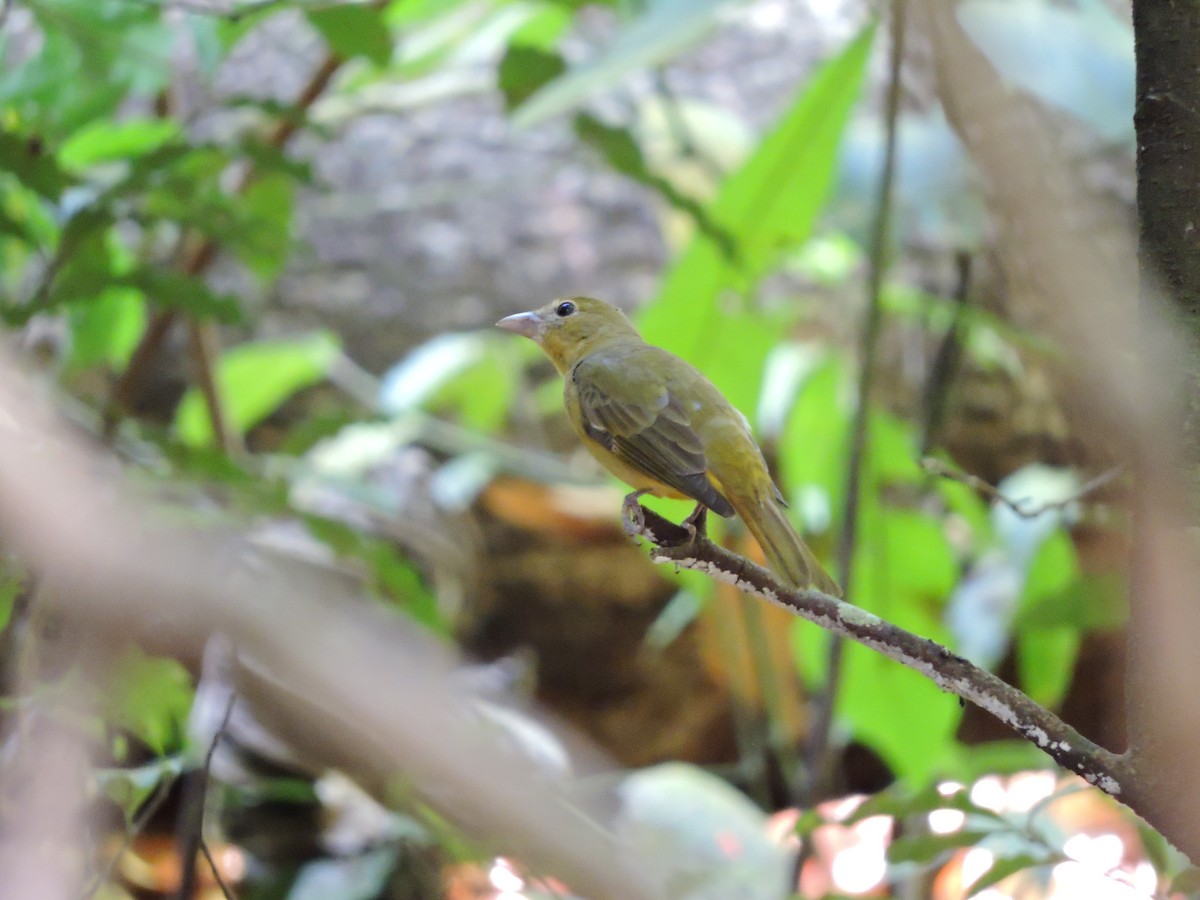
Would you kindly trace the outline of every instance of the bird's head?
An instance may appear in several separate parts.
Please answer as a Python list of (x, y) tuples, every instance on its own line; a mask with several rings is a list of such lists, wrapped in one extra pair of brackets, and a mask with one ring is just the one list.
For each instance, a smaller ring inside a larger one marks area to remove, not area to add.
[(560, 372), (566, 373), (581, 359), (612, 341), (640, 339), (634, 326), (619, 309), (603, 301), (586, 297), (570, 297), (556, 300), (536, 310), (506, 317), (498, 322), (497, 326), (532, 339), (539, 345)]

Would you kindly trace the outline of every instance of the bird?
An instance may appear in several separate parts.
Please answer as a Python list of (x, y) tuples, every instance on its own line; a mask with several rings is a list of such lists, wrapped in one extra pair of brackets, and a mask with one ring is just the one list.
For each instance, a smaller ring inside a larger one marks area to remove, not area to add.
[(839, 597), (842, 592), (795, 530), (784, 510), (786, 505), (746, 419), (696, 367), (664, 349), (646, 343), (624, 313), (606, 301), (578, 296), (558, 299), (538, 309), (507, 316), (496, 323), (497, 327), (534, 340), (564, 378), (564, 403), (569, 420), (586, 449), (610, 472), (635, 490), (626, 500), (627, 506), (643, 493), (677, 499), (692, 499), (697, 505), (684, 524), (702, 528), (707, 509), (723, 517), (739, 516), (760, 545), (770, 568), (794, 590), (814, 589)]

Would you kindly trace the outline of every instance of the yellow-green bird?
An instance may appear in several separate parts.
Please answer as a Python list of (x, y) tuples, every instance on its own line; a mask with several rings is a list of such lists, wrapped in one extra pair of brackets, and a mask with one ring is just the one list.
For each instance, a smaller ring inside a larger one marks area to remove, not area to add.
[(569, 419), (587, 449), (612, 473), (639, 491), (677, 499), (689, 498), (725, 518), (737, 513), (760, 544), (771, 568), (794, 588), (814, 587), (830, 595), (841, 592), (801, 539), (783, 511), (784, 502), (745, 418), (697, 368), (661, 348), (646, 344), (620, 309), (588, 296), (556, 300), (538, 310), (507, 316), (497, 326), (535, 340), (564, 377), (564, 400)]

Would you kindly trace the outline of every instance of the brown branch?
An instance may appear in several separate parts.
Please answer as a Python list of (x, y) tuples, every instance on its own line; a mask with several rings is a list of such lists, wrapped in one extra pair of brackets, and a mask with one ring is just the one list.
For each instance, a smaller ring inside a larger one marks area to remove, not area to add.
[(1127, 758), (1100, 747), (1017, 689), (941, 645), (885, 621), (864, 609), (815, 590), (794, 590), (783, 585), (770, 571), (708, 540), (705, 536), (673, 523), (642, 507), (640, 516), (625, 516), (626, 531), (649, 541), (652, 561), (699, 571), (773, 603), (835, 635), (858, 642), (929, 678), (939, 687), (984, 709), (1054, 759), (1059, 765), (1120, 800), (1127, 793), (1130, 770)]
[[(125, 371), (114, 385), (105, 417), (104, 429), (106, 437), (111, 437), (120, 416), (127, 412), (179, 316), (179, 310), (162, 308), (154, 314), (132, 355)], [(266, 138), (266, 146), (276, 149), (282, 148), (298, 130), (300, 118), (324, 92), (343, 61), (338, 55), (331, 53), (326, 56), (302, 89), (295, 102), (295, 114), (277, 122)], [(212, 363), (219, 351), (216, 333), (198, 337), (193, 328), (191, 346), (214, 432), (220, 445), (228, 451), (239, 449), (220, 437), (231, 434), (215, 391), (205, 385), (215, 385)], [(179, 266), (191, 278), (203, 274), (216, 258), (219, 244), (213, 237), (207, 237), (191, 245)], [(256, 169), (251, 166), (246, 168), (233, 190), (235, 194), (244, 193), (256, 176)]]
[(1058, 500), (1045, 502), (1030, 507), (1026, 502), (1029, 498), (1012, 499), (978, 476), (955, 468), (934, 457), (924, 457), (920, 463), (922, 469), (930, 474), (956, 481), (1005, 506), (1022, 518), (1035, 518), (1048, 511), (1061, 510), (1080, 501), (1111, 482), (1121, 474), (1123, 468), (1117, 467), (1106, 470), (1083, 484), (1079, 489), (1069, 496)]

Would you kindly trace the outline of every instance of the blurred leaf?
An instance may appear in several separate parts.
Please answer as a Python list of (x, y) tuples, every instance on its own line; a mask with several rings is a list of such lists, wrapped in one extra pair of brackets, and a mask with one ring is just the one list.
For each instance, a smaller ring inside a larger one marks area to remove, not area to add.
[(1019, 606), (1016, 651), (1018, 673), (1022, 687), (1033, 699), (1044, 705), (1053, 706), (1061, 702), (1070, 684), (1080, 643), (1080, 624), (1053, 625), (1050, 620), (1044, 623), (1031, 614), (1036, 610), (1052, 608), (1056, 599), (1066, 596), (1079, 585), (1079, 565), (1076, 551), (1068, 533), (1060, 528), (1053, 531), (1037, 548), (1029, 567)]
[(107, 719), (115, 727), (133, 734), (160, 756), (182, 749), (186, 732), (186, 724), (193, 697), (191, 677), (185, 668), (174, 659), (146, 655), (141, 649), (131, 645), (116, 663), (104, 698)]
[(465, 425), (484, 431), (495, 431), (506, 419), (518, 384), (519, 360), (525, 348), (503, 336), (477, 332), (440, 334), (416, 348), (384, 375), (380, 391), (380, 404), (389, 415), (396, 416), (415, 409), (454, 411)]
[[(223, 353), (217, 365), (216, 378), (230, 426), (243, 434), (275, 410), (293, 394), (324, 379), (340, 351), (338, 339), (325, 331), (291, 338), (244, 343)], [(214, 438), (204, 398), (196, 388), (191, 388), (185, 395), (176, 413), (174, 431), (180, 442), (190, 446), (210, 445)]]
[(1016, 657), (1018, 676), (1021, 687), (1030, 698), (1041, 705), (1052, 708), (1057, 707), (1063, 700), (1071, 683), (1081, 641), (1080, 632), (1074, 627), (1025, 629), (1021, 632), (1016, 644)]
[(560, 75), (565, 69), (565, 63), (559, 54), (531, 46), (515, 44), (509, 46), (497, 70), (497, 84), (504, 96), (506, 112), (510, 112), (518, 107), (530, 96), (545, 84)]
[(116, 279), (115, 283), (137, 288), (155, 306), (180, 309), (202, 319), (211, 317), (224, 324), (232, 324), (241, 321), (242, 311), (239, 299), (233, 294), (216, 293), (208, 287), (202, 279), (174, 271), (147, 266), (137, 266), (131, 272)]
[(1029, 566), (1022, 594), (1021, 605), (1022, 611), (1031, 607), (1038, 601), (1062, 592), (1079, 577), (1079, 564), (1074, 546), (1068, 533), (1061, 529), (1055, 529), (1038, 547)]
[(918, 459), (918, 440), (915, 427), (910, 423), (883, 410), (872, 409), (869, 415), (868, 464), (871, 475), (880, 488), (898, 485), (919, 485), (926, 480)]
[(295, 185), (292, 179), (280, 173), (264, 173), (255, 178), (241, 197), (241, 212), (243, 219), (238, 240), (230, 241), (231, 248), (255, 275), (265, 281), (274, 280), (281, 272), (291, 249), (292, 222), (295, 194)]
[(162, 119), (134, 119), (118, 123), (106, 120), (99, 120), (72, 134), (59, 149), (59, 162), (65, 167), (71, 169), (81, 169), (91, 165), (142, 156), (160, 148), (180, 134), (178, 122)]
[(958, 579), (958, 566), (940, 521), (926, 514), (910, 510), (896, 509), (886, 511), (884, 518), (884, 550), (890, 586), (893, 590), (943, 602), (949, 595)]
[(286, 896), (286, 900), (327, 900), (335, 897), (341, 900), (372, 900), (384, 894), (390, 877), (397, 864), (397, 848), (393, 843), (356, 855), (339, 858), (320, 859), (306, 863), (300, 869)]
[(1115, 630), (1127, 621), (1129, 610), (1128, 585), (1125, 578), (1116, 573), (1082, 574), (1057, 592), (1040, 592), (1035, 596), (1031, 596), (1018, 613), (1015, 624), (1019, 629), (1048, 628), (1067, 626), (1080, 630)]
[(414, 620), (436, 634), (447, 635), (450, 628), (437, 603), (437, 599), (414, 564), (403, 556), (394, 543), (362, 532), (341, 522), (314, 515), (303, 515), (306, 525), (313, 536), (329, 546), (339, 557), (358, 560), (367, 566), (371, 576), (370, 586), (376, 594), (396, 605)]
[(947, 834), (923, 834), (899, 837), (893, 840), (887, 849), (888, 864), (915, 863), (926, 865), (935, 862), (940, 856), (948, 851), (976, 845), (983, 839), (994, 833), (994, 829), (965, 829)]
[[(778, 339), (780, 322), (771, 323), (757, 345), (739, 344), (747, 335), (731, 334), (730, 327), (741, 320), (736, 303), (730, 304), (730, 291), (748, 293), (784, 249), (807, 238), (830, 185), (838, 144), (858, 92), (875, 30), (869, 27), (838, 56), (822, 66), (808, 82), (803, 92), (743, 166), (726, 180), (709, 212), (716, 223), (735, 238), (739, 260), (735, 267), (709, 235), (699, 232), (669, 270), (658, 297), (638, 318), (647, 341), (665, 346), (694, 364), (700, 365), (737, 408), (751, 411), (760, 394), (759, 384), (766, 355)], [(712, 367), (732, 352), (738, 353), (737, 366)], [(753, 323), (763, 328), (761, 314)]]
[(182, 755), (163, 756), (143, 765), (131, 768), (117, 768), (101, 769), (96, 772), (97, 782), (103, 794), (120, 807), (127, 827), (132, 826), (135, 815), (141, 807), (164, 781), (171, 781), (178, 777), (183, 769), (184, 759)]
[(22, 593), (25, 581), (23, 577), (17, 573), (7, 569), (0, 569), (0, 631), (5, 630), (10, 622), (17, 597)]
[(1027, 853), (997, 858), (986, 872), (970, 885), (964, 899), (966, 900), (995, 885), (1014, 874), (1035, 867), (1054, 864), (1068, 860), (1064, 855), (1048, 850), (1043, 854)]
[(513, 124), (517, 127), (527, 127), (552, 116), (565, 112), (598, 92), (623, 82), (631, 72), (650, 67), (682, 52), (705, 37), (716, 24), (716, 12), (729, 0), (648, 0), (642, 13), (625, 27), (599, 57), (586, 64), (573, 68), (565, 75), (541, 90), (515, 114)]
[(364, 57), (378, 66), (386, 66), (391, 59), (393, 50), (392, 37), (386, 20), (382, 11), (374, 6), (364, 4), (342, 3), (318, 9), (312, 9), (307, 12), (307, 19), (321, 34), (333, 52), (344, 58)]
[(71, 177), (61, 170), (52, 154), (46, 150), (40, 137), (33, 135), (21, 135), (8, 131), (0, 131), (0, 158), (3, 162), (3, 170), (14, 175), (25, 185), (50, 200), (57, 200), (72, 181)]
[(848, 365), (842, 356), (830, 355), (805, 379), (786, 422), (780, 441), (781, 481), (795, 490), (811, 485), (823, 490), (834, 506), (840, 506), (844, 489), (846, 452), (850, 420), (853, 411), (848, 386)]
[(67, 367), (72, 372), (103, 364), (119, 369), (127, 362), (143, 331), (146, 320), (145, 301), (140, 292), (131, 288), (107, 287), (89, 302), (75, 304), (70, 308), (71, 346)]
[(580, 140), (597, 150), (613, 169), (655, 190), (673, 206), (691, 216), (697, 227), (717, 245), (725, 256), (732, 258), (735, 252), (734, 239), (711, 219), (702, 203), (678, 190), (671, 181), (656, 174), (648, 167), (640, 147), (628, 129), (608, 125), (588, 113), (578, 113), (574, 119), (574, 130)]
[(682, 588), (673, 596), (659, 613), (646, 631), (643, 642), (654, 651), (662, 651), (675, 641), (697, 618), (704, 604), (704, 600), (691, 591)]

